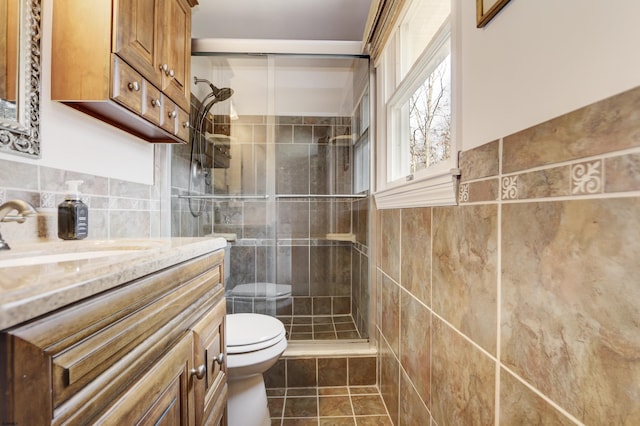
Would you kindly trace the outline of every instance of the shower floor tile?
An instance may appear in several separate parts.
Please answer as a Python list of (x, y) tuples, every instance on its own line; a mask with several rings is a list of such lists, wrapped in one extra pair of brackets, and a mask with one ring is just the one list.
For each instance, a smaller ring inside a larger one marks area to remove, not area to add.
[(369, 425), (391, 426), (392, 424), (381, 396), (376, 386), (342, 386), (338, 387), (290, 388), (267, 388), (269, 410), (271, 417), (271, 425), (285, 426), (290, 425), (311, 425), (315, 426), (332, 425), (352, 425), (356, 426)]
[(356, 325), (351, 315), (325, 315), (321, 316), (277, 316), (285, 325), (288, 335), (288, 340), (355, 340), (363, 338), (357, 329)]

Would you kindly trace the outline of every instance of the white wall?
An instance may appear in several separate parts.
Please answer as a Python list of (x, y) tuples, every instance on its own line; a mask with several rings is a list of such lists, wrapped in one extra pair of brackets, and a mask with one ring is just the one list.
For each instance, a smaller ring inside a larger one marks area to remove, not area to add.
[(41, 160), (32, 160), (12, 155), (0, 154), (2, 159), (29, 163), (148, 184), (153, 184), (154, 160), (154, 150), (153, 145), (112, 127), (62, 104), (51, 101), (50, 80), (52, 17), (53, 2), (45, 0), (42, 4), (43, 14), (42, 18), (41, 63), (41, 109), (40, 113), (41, 125)]
[(462, 58), (461, 71), (461, 113), (462, 149), (466, 150), (531, 126), (640, 85), (640, 23), (640, 2), (633, 0), (511, 0), (501, 12), (483, 29), (477, 29), (475, 23), (475, 1), (457, 0), (460, 16)]

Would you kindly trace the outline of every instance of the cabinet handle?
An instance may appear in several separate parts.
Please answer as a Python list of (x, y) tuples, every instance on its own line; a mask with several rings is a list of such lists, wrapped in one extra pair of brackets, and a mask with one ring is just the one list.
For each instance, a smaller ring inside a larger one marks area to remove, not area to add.
[(160, 70), (165, 72), (165, 74), (168, 70), (168, 66), (165, 62), (165, 64), (162, 64), (159, 66)]
[(190, 127), (190, 126), (189, 122), (183, 122), (182, 126), (184, 127), (182, 128), (186, 128), (185, 129)]
[(203, 365), (201, 365), (196, 368), (192, 368), (190, 372), (192, 376), (194, 376), (199, 380), (200, 380), (204, 378), (206, 373), (206, 367), (203, 363)]
[(168, 117), (174, 119), (177, 115), (176, 111), (171, 111), (168, 113)]
[(172, 69), (168, 70), (165, 70), (165, 74), (170, 77), (173, 78), (175, 74), (174, 70)]
[(136, 81), (132, 82), (129, 82), (128, 85), (128, 89), (131, 91), (138, 91), (140, 90), (140, 86), (138, 82)]
[(151, 101), (151, 105), (154, 107), (158, 107), (161, 106), (161, 103), (159, 99), (152, 99)]
[(224, 353), (220, 353), (218, 356), (213, 358), (213, 362), (217, 363), (221, 366), (223, 365), (225, 360)]

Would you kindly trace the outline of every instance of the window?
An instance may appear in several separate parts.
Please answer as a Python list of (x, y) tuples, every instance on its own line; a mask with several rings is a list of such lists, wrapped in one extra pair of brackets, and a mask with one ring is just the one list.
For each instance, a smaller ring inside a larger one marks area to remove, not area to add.
[(449, 21), (450, 3), (442, 0), (412, 1), (376, 66), (378, 85), (377, 110), (378, 114), (376, 200), (379, 208), (393, 208), (435, 205), (455, 204), (455, 173), (457, 165), (457, 153), (452, 124), (452, 72), (451, 33)]

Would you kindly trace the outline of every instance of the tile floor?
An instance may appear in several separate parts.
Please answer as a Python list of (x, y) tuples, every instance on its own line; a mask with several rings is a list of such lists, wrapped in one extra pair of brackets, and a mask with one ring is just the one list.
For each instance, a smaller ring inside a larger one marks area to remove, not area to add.
[(289, 335), (289, 340), (342, 340), (361, 339), (362, 337), (358, 331), (354, 321), (351, 315), (325, 315), (321, 316), (277, 316), (284, 323)]
[(272, 426), (352, 426), (393, 426), (377, 387), (373, 386), (342, 386), (338, 387), (288, 388), (267, 388), (268, 399)]

